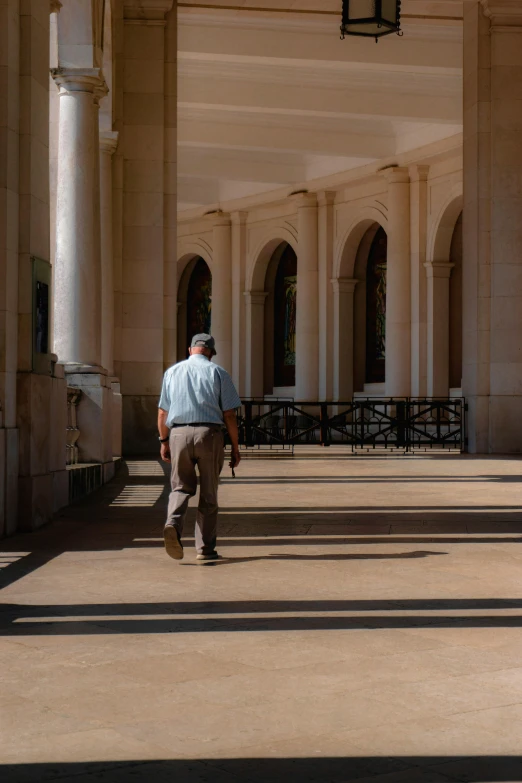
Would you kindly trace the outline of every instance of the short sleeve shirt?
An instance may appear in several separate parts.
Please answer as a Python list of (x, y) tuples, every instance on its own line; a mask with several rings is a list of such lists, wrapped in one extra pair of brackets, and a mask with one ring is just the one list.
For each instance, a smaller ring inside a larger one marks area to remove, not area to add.
[(196, 423), (223, 424), (223, 411), (235, 409), (241, 406), (241, 401), (230, 376), (223, 368), (207, 359), (204, 355), (194, 354), (188, 359), (170, 367), (164, 375), (159, 407), (168, 413), (166, 424), (169, 428), (176, 424), (187, 424)]

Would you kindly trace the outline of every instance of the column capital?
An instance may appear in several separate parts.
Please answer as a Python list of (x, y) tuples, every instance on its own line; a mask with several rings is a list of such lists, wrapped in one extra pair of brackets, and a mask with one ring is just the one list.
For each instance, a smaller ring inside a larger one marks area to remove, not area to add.
[(62, 7), (62, 2), (59, 0), (50, 0), (50, 13), (59, 13)]
[(246, 300), (247, 304), (256, 305), (263, 305), (269, 293), (264, 291), (258, 291), (250, 290), (248, 291), (244, 291), (243, 294)]
[(124, 20), (128, 24), (149, 24), (164, 25), (166, 14), (173, 8), (173, 0), (124, 0), (123, 4)]
[(408, 169), (411, 182), (426, 182), (428, 179), (430, 169), (430, 165), (425, 165), (411, 164)]
[(331, 206), (334, 204), (336, 196), (337, 195), (336, 191), (328, 191), (321, 191), (317, 194), (318, 202), (319, 206)]
[(359, 280), (355, 279), (345, 278), (335, 278), (330, 280), (335, 294), (342, 293), (354, 293), (356, 285), (358, 284)]
[(108, 154), (112, 156), (117, 148), (119, 133), (114, 131), (100, 131), (99, 136), (100, 151)]
[(410, 180), (410, 173), (408, 168), (406, 167), (393, 166), (382, 170), (381, 172), (385, 179), (387, 180), (388, 184), (409, 184)]
[(233, 225), (246, 225), (248, 217), (248, 212), (244, 211), (239, 211), (231, 213), (231, 220)]
[(491, 19), (491, 23), (494, 28), (503, 27), (522, 27), (522, 6), (519, 0), (480, 0), (485, 15)]
[(221, 227), (230, 227), (232, 222), (231, 217), (228, 213), (220, 212), (213, 212), (206, 216), (211, 222), (212, 228)]
[(304, 208), (309, 208), (317, 206), (317, 194), (305, 192), (306, 193), (298, 193), (289, 197), (296, 203), (297, 209)]
[(424, 265), (426, 272), (428, 278), (449, 278), (451, 274), (451, 270), (454, 268), (454, 264), (446, 262), (425, 262)]
[(55, 82), (60, 89), (60, 94), (78, 92), (90, 92), (98, 99), (107, 93), (107, 88), (101, 68), (69, 68), (59, 67), (51, 69), (51, 74)]

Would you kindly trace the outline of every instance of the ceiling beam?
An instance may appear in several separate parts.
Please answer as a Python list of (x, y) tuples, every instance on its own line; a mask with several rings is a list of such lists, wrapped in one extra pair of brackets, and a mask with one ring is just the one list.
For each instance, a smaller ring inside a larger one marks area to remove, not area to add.
[(343, 156), (355, 158), (375, 159), (395, 154), (395, 138), (391, 136), (374, 136), (362, 133), (358, 134), (347, 132), (333, 132), (327, 128), (320, 130), (291, 127), (275, 127), (263, 126), (262, 121), (258, 124), (246, 125), (212, 121), (212, 112), (209, 112), (208, 121), (194, 120), (179, 118), (178, 125), (178, 141), (182, 144), (196, 144), (204, 146), (221, 147), (225, 149), (258, 150), (270, 150), (305, 153), (329, 156)]
[(368, 118), (377, 117), (408, 121), (444, 123), (453, 124), (462, 121), (462, 96), (457, 92), (452, 95), (414, 94), (394, 91), (380, 92), (376, 83), (372, 90), (350, 90), (349, 78), (345, 88), (326, 89), (316, 86), (285, 87), (281, 83), (253, 82), (246, 80), (232, 80), (215, 77), (187, 77), (182, 75), (179, 80), (178, 101), (187, 107), (192, 104), (218, 108), (238, 109), (257, 113), (276, 110), (288, 113), (299, 113), (329, 117), (356, 116)]

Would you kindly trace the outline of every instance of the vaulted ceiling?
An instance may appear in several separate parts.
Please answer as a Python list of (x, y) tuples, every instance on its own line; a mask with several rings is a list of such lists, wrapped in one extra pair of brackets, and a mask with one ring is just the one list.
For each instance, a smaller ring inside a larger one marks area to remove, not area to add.
[(308, 181), (381, 161), (462, 132), (462, 0), (402, 0), (404, 37), (393, 35), (376, 42), (355, 37), (339, 40), (340, 0), (179, 0), (179, 23), (178, 208), (182, 211), (223, 206), (232, 200), (285, 187), (292, 189)]

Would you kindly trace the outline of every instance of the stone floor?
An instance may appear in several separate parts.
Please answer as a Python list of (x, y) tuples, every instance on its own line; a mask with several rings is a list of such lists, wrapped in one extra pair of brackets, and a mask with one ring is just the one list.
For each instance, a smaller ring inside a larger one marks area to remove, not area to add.
[(2, 783), (48, 781), (115, 782), (354, 781), (358, 782), (522, 781), (522, 460), (461, 457), (346, 458), (337, 451), (322, 459), (244, 460), (234, 481), (226, 469), (221, 490), (221, 561), (196, 567), (189, 524), (185, 560), (179, 564), (164, 556), (161, 533), (166, 499), (160, 464), (146, 460), (128, 462), (116, 480), (86, 502), (65, 511), (49, 529), (0, 542), (3, 588), (0, 607), (0, 779)]

